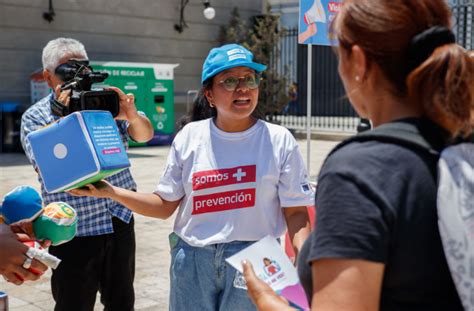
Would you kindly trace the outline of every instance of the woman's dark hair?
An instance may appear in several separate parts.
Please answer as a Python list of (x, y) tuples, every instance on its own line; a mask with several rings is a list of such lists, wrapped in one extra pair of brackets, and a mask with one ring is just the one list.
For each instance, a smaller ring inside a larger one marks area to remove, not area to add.
[[(185, 125), (191, 122), (217, 117), (217, 111), (215, 107), (211, 107), (205, 95), (205, 90), (211, 88), (213, 83), (213, 77), (212, 77), (203, 82), (202, 86), (193, 103), (192, 110), (185, 116), (180, 119), (177, 123), (178, 131), (182, 129)], [(264, 115), (258, 105), (252, 114), (252, 116), (258, 119), (264, 119)]]
[(191, 122), (196, 121), (202, 120), (210, 118), (217, 116), (217, 112), (215, 107), (211, 107), (205, 95), (205, 90), (211, 88), (213, 80), (214, 79), (210, 78), (203, 82), (202, 86), (193, 103), (192, 110), (186, 115), (181, 118), (178, 122), (178, 131), (182, 129), (185, 125)]
[(451, 29), (451, 12), (445, 0), (418, 0), (414, 1), (400, 0), (346, 0), (337, 17), (334, 25), (337, 32), (337, 38), (343, 51), (349, 54), (353, 45), (358, 45), (363, 49), (369, 60), (377, 64), (394, 87), (395, 94), (408, 99), (411, 104), (420, 106), (426, 116), (449, 131), (453, 136), (469, 134), (472, 130), (473, 124), (470, 116), (474, 108), (474, 59), (460, 46), (453, 43), (442, 44), (438, 47), (428, 56), (413, 66), (410, 54), (414, 37), (435, 26)]

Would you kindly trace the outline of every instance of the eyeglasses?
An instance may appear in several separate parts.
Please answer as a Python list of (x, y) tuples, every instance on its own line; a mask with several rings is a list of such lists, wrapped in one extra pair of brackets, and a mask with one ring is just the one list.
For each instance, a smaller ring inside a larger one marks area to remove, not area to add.
[(261, 76), (256, 74), (254, 75), (249, 75), (242, 77), (234, 77), (230, 76), (223, 80), (216, 82), (222, 85), (226, 91), (235, 91), (238, 87), (240, 85), (240, 81), (243, 80), (245, 87), (252, 90), (258, 88), (262, 78), (261, 77)]

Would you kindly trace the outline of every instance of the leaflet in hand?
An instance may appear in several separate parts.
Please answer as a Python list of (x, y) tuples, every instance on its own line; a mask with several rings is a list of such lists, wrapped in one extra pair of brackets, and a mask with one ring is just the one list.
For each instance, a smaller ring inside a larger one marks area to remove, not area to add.
[(245, 260), (251, 262), (257, 276), (263, 280), (278, 294), (286, 298), (293, 306), (297, 307), (301, 310), (309, 310), (308, 300), (301, 285), (295, 268), (277, 241), (272, 237), (268, 236), (255, 243), (234, 255), (226, 259), (227, 262), (240, 272), (243, 272), (242, 261)]

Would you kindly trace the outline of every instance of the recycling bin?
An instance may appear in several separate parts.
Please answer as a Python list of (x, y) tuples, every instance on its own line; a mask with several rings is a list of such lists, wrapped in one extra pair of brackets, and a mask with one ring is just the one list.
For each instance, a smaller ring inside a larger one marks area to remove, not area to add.
[(174, 115), (174, 70), (179, 64), (138, 63), (124, 62), (99, 62), (93, 61), (91, 65), (95, 71), (101, 71), (106, 72), (110, 75), (103, 84), (96, 84), (95, 87), (105, 87), (109, 85), (117, 87), (121, 89), (126, 93), (132, 93), (135, 97), (135, 101), (137, 109), (145, 113), (153, 125), (154, 131), (154, 136), (152, 140), (147, 143), (137, 143), (130, 140), (130, 146), (156, 145), (170, 144), (173, 138), (175, 128)]

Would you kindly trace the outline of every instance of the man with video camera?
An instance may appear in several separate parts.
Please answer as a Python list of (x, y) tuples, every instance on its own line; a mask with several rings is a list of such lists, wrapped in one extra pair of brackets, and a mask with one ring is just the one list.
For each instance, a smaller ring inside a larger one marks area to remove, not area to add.
[[(40, 174), (38, 176), (41, 186), (43, 200), (45, 204), (56, 201), (63, 201), (74, 207), (78, 214), (78, 227), (76, 237), (68, 243), (50, 248), (50, 252), (62, 260), (61, 265), (53, 272), (51, 282), (53, 296), (56, 303), (55, 310), (93, 310), (98, 290), (101, 294), (101, 301), (106, 310), (133, 310), (134, 304), (135, 242), (134, 223), (132, 212), (114, 201), (99, 198), (75, 197), (67, 193), (46, 193)], [(31, 132), (39, 129), (74, 111), (85, 110), (109, 110), (115, 118), (123, 143), (127, 146), (129, 137), (138, 142), (146, 142), (153, 137), (153, 129), (149, 120), (136, 110), (133, 95), (123, 93), (120, 89), (112, 87), (105, 90), (91, 91), (91, 84), (104, 81), (108, 75), (93, 71), (88, 62), (88, 58), (83, 44), (76, 40), (68, 38), (57, 38), (47, 43), (42, 53), (43, 76), (54, 92), (42, 99), (27, 110), (22, 116), (21, 133), (21, 141), (26, 154), (36, 171), (36, 163), (26, 136)], [(127, 169), (106, 179), (116, 186), (136, 190), (136, 183)]]

